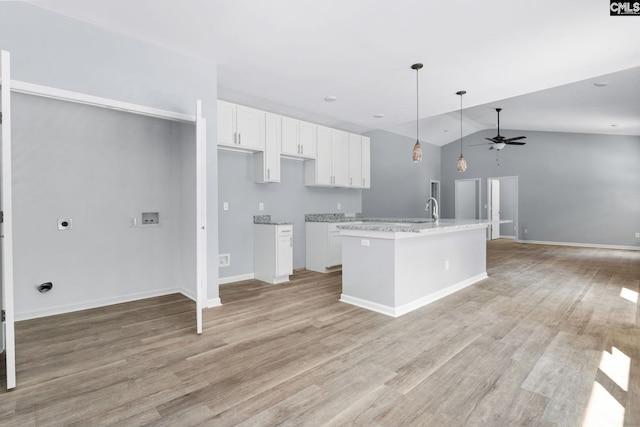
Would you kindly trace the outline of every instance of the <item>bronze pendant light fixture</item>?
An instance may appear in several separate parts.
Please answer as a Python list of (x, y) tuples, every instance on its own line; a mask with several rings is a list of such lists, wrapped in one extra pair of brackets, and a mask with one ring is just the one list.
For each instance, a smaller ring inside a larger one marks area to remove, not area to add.
[(418, 72), (424, 65), (420, 63), (416, 63), (411, 66), (412, 69), (416, 70), (416, 143), (413, 148), (412, 158), (414, 163), (418, 163), (422, 161), (422, 149), (419, 142), (419, 109)]
[(462, 96), (467, 93), (463, 89), (455, 94), (460, 96), (460, 139), (461, 151), (460, 156), (457, 162), (457, 172), (465, 172), (467, 169), (467, 162), (463, 155), (462, 148), (463, 150), (463, 143), (462, 120)]

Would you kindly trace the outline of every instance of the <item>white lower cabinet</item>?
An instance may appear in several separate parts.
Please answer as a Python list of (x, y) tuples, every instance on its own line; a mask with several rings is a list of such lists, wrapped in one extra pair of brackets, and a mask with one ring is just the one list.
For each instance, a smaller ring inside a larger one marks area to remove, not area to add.
[(255, 279), (274, 284), (289, 281), (289, 277), (293, 272), (293, 225), (254, 224), (254, 271)]
[(362, 222), (331, 223), (320, 222), (306, 222), (306, 269), (313, 271), (324, 273), (330, 270), (335, 270), (335, 267), (341, 266), (342, 262), (342, 248), (340, 231), (337, 226), (347, 224), (359, 224)]

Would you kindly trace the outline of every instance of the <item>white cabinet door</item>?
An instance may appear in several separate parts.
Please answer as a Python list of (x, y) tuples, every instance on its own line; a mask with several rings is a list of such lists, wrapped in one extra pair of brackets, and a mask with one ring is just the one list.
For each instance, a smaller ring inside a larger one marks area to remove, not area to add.
[(303, 158), (312, 159), (316, 159), (316, 142), (317, 126), (311, 123), (299, 121), (299, 138), (300, 154)]
[(329, 231), (329, 237), (327, 267), (331, 267), (342, 264), (341, 241), (340, 231)]
[(299, 129), (299, 122), (298, 120), (286, 117), (282, 117), (282, 132), (281, 151), (283, 155), (296, 156), (300, 156)]
[(332, 130), (322, 126), (317, 126), (317, 147), (315, 165), (315, 182), (310, 185), (332, 185), (333, 181), (332, 170), (332, 154), (331, 156), (332, 145), (331, 136)]
[(371, 183), (370, 182), (371, 169), (370, 162), (370, 138), (368, 137), (362, 136), (361, 147), (361, 156), (362, 164), (361, 168), (362, 174), (362, 188), (370, 188)]
[(331, 134), (331, 165), (332, 185), (338, 187), (348, 187), (348, 157), (349, 153), (348, 142), (348, 133), (341, 131), (332, 129)]
[(243, 148), (259, 150), (264, 150), (264, 128), (265, 112), (251, 108), (238, 105), (236, 105), (236, 140), (238, 148)]
[(362, 188), (362, 138), (360, 135), (352, 134), (348, 134), (348, 144), (349, 152), (348, 157), (349, 187), (356, 188)]
[(217, 103), (217, 141), (218, 145), (230, 146), (235, 147), (235, 118), (236, 108), (235, 104), (218, 100)]
[(279, 236), (277, 243), (277, 255), (276, 276), (282, 276), (291, 275), (293, 272), (292, 258), (293, 256), (293, 246), (292, 235), (286, 236)]
[(280, 182), (280, 152), (281, 130), (281, 116), (269, 113), (265, 113), (265, 146), (263, 152), (258, 152), (254, 154), (254, 180), (259, 183)]

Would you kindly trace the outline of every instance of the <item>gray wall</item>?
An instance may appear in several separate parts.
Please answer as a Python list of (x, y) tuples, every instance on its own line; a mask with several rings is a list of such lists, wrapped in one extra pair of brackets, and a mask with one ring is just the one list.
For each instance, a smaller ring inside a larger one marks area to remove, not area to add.
[(429, 180), (440, 180), (440, 147), (428, 143), (420, 142), (423, 149), (423, 161), (419, 163), (412, 163), (411, 154), (416, 140), (381, 130), (377, 130), (364, 134), (371, 138), (371, 189), (363, 190), (362, 203), (364, 216), (373, 217), (414, 218), (427, 216), (425, 209), (430, 192)]
[[(216, 111), (217, 87), (216, 64), (181, 54), (45, 10), (23, 2), (0, 2), (0, 49), (11, 51), (12, 79), (19, 80), (159, 108), (191, 114), (195, 114), (195, 101), (200, 98), (203, 102), (203, 114), (207, 120), (208, 169), (207, 174), (208, 196), (208, 299), (218, 298), (217, 274), (218, 232), (217, 188)], [(184, 152), (176, 153), (175, 164), (184, 169), (177, 174), (187, 181), (193, 157), (188, 146)], [(194, 206), (195, 193), (187, 193), (183, 196), (184, 204)], [(180, 236), (188, 247), (196, 245), (192, 234)], [(125, 273), (129, 262), (123, 259), (121, 264), (116, 264), (112, 267)], [(36, 243), (27, 240), (16, 244), (32, 247)], [(76, 157), (77, 162), (91, 161), (89, 157)], [(120, 156), (129, 156), (128, 150), (122, 150)], [(97, 269), (101, 260), (94, 260)], [(15, 211), (14, 216), (19, 217), (22, 213)], [(75, 194), (79, 199), (87, 195)], [(188, 220), (181, 225), (187, 228)], [(16, 283), (23, 279), (16, 276)], [(192, 262), (184, 260), (188, 266)], [(185, 259), (191, 257), (187, 252)], [(66, 266), (57, 266), (62, 270)]]
[[(188, 157), (182, 153), (184, 147), (194, 145), (195, 131), (194, 126), (28, 95), (13, 94), (13, 111), (14, 254), (16, 319), (35, 317), (187, 288), (186, 284), (195, 282), (195, 254), (184, 247), (195, 239), (195, 205), (185, 209), (187, 199), (193, 199), (195, 190), (184, 185), (191, 183), (183, 172), (183, 164), (175, 160)], [(146, 211), (160, 212), (160, 226), (142, 227), (139, 216)], [(59, 218), (72, 219), (72, 230), (59, 231), (56, 224)], [(36, 292), (36, 285), (53, 281), (54, 289), (44, 294)], [(185, 233), (182, 223), (190, 223), (192, 228)], [(138, 219), (138, 226), (131, 227), (131, 218)], [(190, 263), (194, 266), (189, 272), (184, 267)]]
[(526, 145), (507, 147), (499, 153), (499, 166), (496, 160), (496, 150), (489, 151), (487, 146), (468, 146), (484, 142), (485, 137), (495, 136), (495, 130), (485, 130), (464, 138), (464, 154), (468, 161), (468, 170), (463, 173), (456, 172), (456, 162), (459, 155), (459, 140), (442, 147), (442, 181), (443, 217), (451, 217), (454, 212), (454, 180), (462, 178), (482, 178), (482, 216), (486, 218), (486, 177), (519, 176), (519, 239), (526, 240), (628, 246), (640, 246), (640, 240), (634, 237), (640, 229), (640, 136), (616, 136), (507, 130), (502, 133), (507, 136), (527, 135)]
[[(272, 215), (272, 219), (294, 221), (294, 268), (303, 268), (305, 264), (305, 228), (304, 215), (311, 213), (330, 213), (334, 212), (357, 213), (362, 211), (362, 190), (312, 187), (304, 186), (304, 162), (288, 159), (281, 159), (281, 183), (259, 184), (254, 182), (252, 154), (218, 150), (219, 190), (219, 217), (220, 253), (229, 253), (231, 257), (231, 266), (220, 268), (220, 278), (249, 274), (253, 274), (253, 215), (266, 214)], [(229, 202), (229, 211), (223, 211), (223, 202)], [(259, 211), (259, 203), (264, 203), (265, 211)], [(341, 210), (337, 209), (337, 203), (341, 203)]]

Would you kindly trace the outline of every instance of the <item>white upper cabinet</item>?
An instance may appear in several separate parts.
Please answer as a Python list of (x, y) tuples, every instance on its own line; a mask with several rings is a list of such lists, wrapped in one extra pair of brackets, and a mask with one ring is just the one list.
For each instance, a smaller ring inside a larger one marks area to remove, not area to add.
[(218, 100), (217, 105), (218, 131), (218, 145), (225, 147), (232, 147), (235, 149), (251, 151), (260, 151), (264, 150), (265, 120), (265, 112), (263, 111)]
[(317, 126), (317, 136), (316, 159), (314, 160), (305, 162), (305, 184), (309, 186), (333, 186), (331, 147), (332, 143), (331, 138), (332, 129), (322, 126)]
[(265, 113), (265, 144), (264, 151), (254, 153), (254, 180), (259, 183), (280, 182), (280, 148), (282, 123), (281, 116), (269, 113)]
[(301, 157), (308, 159), (313, 159), (316, 157), (317, 135), (316, 125), (308, 122), (300, 121), (299, 124), (299, 142), (301, 150)]
[(362, 188), (370, 189), (371, 185), (370, 178), (371, 174), (370, 157), (370, 138), (362, 135), (362, 145), (361, 156), (362, 164), (361, 162), (362, 180)]
[(286, 156), (307, 159), (311, 159), (315, 158), (316, 148), (316, 125), (287, 117), (282, 117), (282, 139), (281, 150), (282, 154)]
[(305, 160), (305, 185), (316, 186), (354, 188), (370, 188), (370, 139), (365, 137), (295, 119), (274, 114), (224, 101), (217, 100), (217, 142), (220, 149), (254, 153), (254, 180), (259, 183), (280, 182), (280, 156)]
[(370, 166), (370, 149), (369, 138), (364, 139), (359, 135), (351, 134), (338, 130), (317, 126), (317, 136), (316, 157), (314, 161), (307, 162), (305, 166), (305, 183), (309, 186), (323, 186), (357, 188), (369, 188)]
[(331, 167), (333, 179), (333, 185), (339, 187), (348, 187), (348, 166), (349, 168), (348, 159), (349, 152), (348, 139), (348, 134), (343, 131), (332, 129), (331, 138)]
[(349, 182), (349, 187), (358, 188), (362, 187), (363, 183), (362, 174), (362, 138), (360, 135), (352, 134), (348, 134), (348, 143), (349, 151), (348, 160)]

